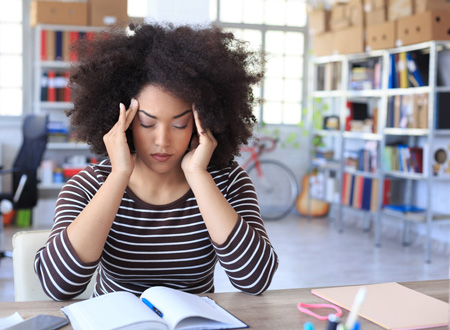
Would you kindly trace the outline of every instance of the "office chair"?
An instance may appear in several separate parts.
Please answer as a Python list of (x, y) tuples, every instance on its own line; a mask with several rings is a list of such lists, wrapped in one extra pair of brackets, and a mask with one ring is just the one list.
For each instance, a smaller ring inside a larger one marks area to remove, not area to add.
[[(41, 115), (33, 114), (25, 117), (22, 127), (23, 140), (21, 146), (13, 164), (13, 167), (9, 169), (0, 169), (0, 175), (8, 174), (12, 174), (12, 190), (8, 193), (0, 193), (0, 233), (3, 228), (3, 223), (2, 214), (8, 213), (12, 210), (29, 209), (33, 208), (37, 203), (38, 199), (37, 176), (37, 170), (43, 157), (48, 139), (47, 127), (48, 121), (48, 115)], [(0, 260), (4, 257), (11, 257), (11, 252), (0, 251)]]
[[(14, 288), (15, 292), (15, 301), (28, 301), (51, 300), (45, 293), (34, 270), (34, 259), (37, 251), (44, 246), (50, 234), (51, 230), (40, 230), (20, 231), (14, 234), (12, 241), (13, 249)], [(83, 293), (76, 297), (76, 299), (86, 299), (90, 297), (93, 291), (97, 272), (95, 272), (87, 288)]]

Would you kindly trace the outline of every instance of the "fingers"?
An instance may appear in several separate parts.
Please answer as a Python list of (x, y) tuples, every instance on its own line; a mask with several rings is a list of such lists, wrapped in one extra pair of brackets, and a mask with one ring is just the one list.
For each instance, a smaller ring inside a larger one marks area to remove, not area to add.
[(127, 129), (135, 117), (135, 116), (139, 107), (138, 101), (134, 98), (133, 97), (129, 108), (127, 113), (126, 124)]
[(193, 105), (193, 109), (194, 119), (200, 142), (202, 138), (208, 138), (203, 140), (205, 141), (210, 140), (215, 148), (217, 144), (217, 142), (211, 130), (203, 128), (200, 120), (199, 117), (198, 111), (196, 110), (195, 105)]

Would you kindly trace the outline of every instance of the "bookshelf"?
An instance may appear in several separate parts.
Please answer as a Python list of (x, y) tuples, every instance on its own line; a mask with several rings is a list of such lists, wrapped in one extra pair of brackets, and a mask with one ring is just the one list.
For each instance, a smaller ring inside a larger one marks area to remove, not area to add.
[(71, 135), (68, 119), (65, 112), (73, 107), (70, 96), (70, 91), (67, 87), (69, 67), (76, 61), (76, 57), (70, 50), (70, 44), (82, 37), (89, 38), (92, 34), (105, 29), (101, 27), (61, 25), (37, 24), (33, 29), (32, 47), (33, 51), (32, 107), (33, 113), (47, 113), (49, 117), (49, 140), (44, 157), (44, 161), (39, 170), (41, 181), (38, 186), (40, 199), (37, 206), (33, 210), (33, 224), (35, 228), (47, 227), (51, 225), (56, 197), (63, 184), (67, 179), (64, 174), (73, 174), (73, 168), (83, 168), (92, 158), (88, 145), (83, 143), (77, 143)]
[[(433, 200), (436, 196), (434, 187), (440, 186), (443, 193), (450, 183), (450, 116), (443, 106), (450, 101), (450, 75), (446, 75), (438, 68), (450, 65), (450, 42), (440, 41), (431, 41), (413, 45), (357, 54), (311, 57), (310, 68), (314, 82), (311, 87), (308, 113), (311, 135), (310, 171), (320, 171), (327, 175), (328, 161), (338, 164), (334, 167), (339, 197), (334, 201), (339, 232), (343, 230), (342, 220), (346, 212), (360, 212), (365, 222), (364, 229), (369, 230), (372, 220), (375, 226), (375, 245), (380, 247), (382, 219), (388, 217), (402, 222), (404, 246), (409, 244), (409, 231), (412, 223), (425, 228), (425, 261), (431, 262), (431, 233), (435, 225), (450, 224), (450, 211), (439, 207)], [(321, 134), (332, 135), (334, 139), (327, 147), (335, 150), (334, 158), (317, 164), (314, 138)], [(331, 133), (326, 130), (322, 118), (330, 113), (339, 116), (339, 127)], [(330, 69), (338, 62), (339, 71)], [(327, 107), (319, 106), (325, 103)]]

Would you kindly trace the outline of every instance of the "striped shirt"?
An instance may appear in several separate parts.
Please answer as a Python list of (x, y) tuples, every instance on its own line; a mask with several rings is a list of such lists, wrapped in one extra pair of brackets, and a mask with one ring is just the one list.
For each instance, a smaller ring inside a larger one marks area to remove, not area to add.
[(67, 234), (67, 228), (94, 196), (104, 182), (111, 171), (110, 161), (106, 160), (99, 164), (90, 165), (67, 182), (60, 192), (57, 201), (53, 228), (45, 246), (37, 252), (35, 259), (35, 270), (47, 295), (56, 301), (74, 298), (84, 291), (96, 270), (98, 271), (93, 296), (115, 291), (127, 291), (139, 295), (148, 287), (161, 285), (192, 293), (214, 292), (214, 266), (219, 261), (230, 281), (237, 289), (250, 294), (259, 294), (267, 289), (278, 266), (278, 258), (269, 240), (260, 216), (256, 195), (253, 185), (246, 172), (236, 163), (229, 167), (218, 170), (207, 168), (218, 188), (238, 214), (238, 221), (226, 241), (220, 245), (216, 244), (211, 240), (197, 204), (196, 199), (191, 189), (180, 198), (166, 205), (152, 205), (142, 201), (127, 187), (125, 191), (115, 218), (107, 238), (101, 257), (97, 262), (85, 263), (78, 257), (70, 243)]

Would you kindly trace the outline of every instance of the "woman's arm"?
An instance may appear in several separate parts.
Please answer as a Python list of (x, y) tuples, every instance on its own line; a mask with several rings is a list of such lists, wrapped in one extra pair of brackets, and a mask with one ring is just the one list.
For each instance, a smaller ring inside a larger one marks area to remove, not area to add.
[(237, 288), (245, 292), (258, 295), (267, 289), (278, 266), (278, 258), (269, 240), (259, 213), (256, 195), (253, 185), (246, 172), (239, 167), (234, 168), (229, 178), (228, 190), (225, 197), (206, 168), (217, 143), (212, 134), (209, 130), (203, 130), (196, 111), (194, 111), (195, 120), (199, 134), (198, 146), (194, 147), (183, 159), (182, 166), (188, 182), (195, 196), (209, 234), (216, 249), (216, 253), (232, 284)]
[(125, 132), (138, 109), (137, 102), (133, 102), (129, 110), (125, 113), (125, 108), (121, 103), (119, 119), (116, 124), (104, 138), (109, 153), (111, 165), (108, 170), (109, 174), (104, 182), (97, 181), (96, 173), (89, 167), (70, 180), (65, 186), (58, 197), (57, 205), (55, 211), (55, 222), (50, 236), (45, 247), (38, 251), (35, 260), (35, 269), (44, 290), (50, 297), (56, 300), (69, 299), (75, 297), (85, 289), (96, 268), (109, 232), (118, 210), (126, 187), (134, 165), (134, 161), (130, 153), (126, 140)]
[(120, 111), (119, 120), (107, 134), (103, 137), (112, 166), (112, 171), (102, 186), (93, 198), (76, 219), (67, 227), (67, 233), (70, 243), (81, 260), (88, 263), (93, 262), (99, 259), (102, 253), (104, 245), (113, 222), (134, 167), (134, 161), (129, 150), (125, 133), (134, 117), (138, 108), (137, 100), (133, 99), (129, 111), (126, 112), (123, 104), (120, 104)]

